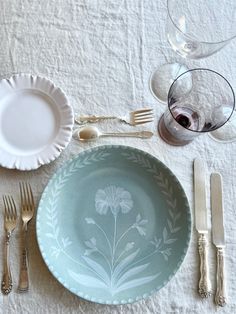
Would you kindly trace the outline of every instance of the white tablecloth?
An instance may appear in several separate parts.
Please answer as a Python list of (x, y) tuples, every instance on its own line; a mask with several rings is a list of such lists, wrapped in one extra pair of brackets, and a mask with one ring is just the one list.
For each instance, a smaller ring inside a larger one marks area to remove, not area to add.
[[(236, 167), (236, 143), (222, 144), (215, 142), (207, 136), (201, 136), (185, 147), (171, 147), (161, 140), (156, 129), (157, 122), (165, 108), (163, 104), (158, 103), (152, 96), (149, 89), (149, 77), (154, 69), (165, 62), (183, 61), (191, 68), (202, 66), (216, 70), (226, 77), (236, 89), (236, 43), (232, 42), (217, 54), (199, 61), (185, 60), (175, 54), (167, 42), (165, 34), (166, 1), (144, 0), (131, 1), (99, 0), (60, 0), (54, 1), (38, 0), (0, 0), (0, 78), (8, 77), (12, 74), (22, 72), (45, 76), (63, 89), (75, 111), (84, 114), (103, 114), (107, 113), (122, 114), (139, 107), (150, 106), (155, 109), (155, 123), (147, 127), (153, 130), (155, 135), (151, 140), (129, 139), (102, 139), (94, 143), (82, 143), (72, 140), (67, 148), (56, 161), (35, 171), (23, 172), (0, 168), (0, 192), (14, 195), (15, 199), (19, 202), (18, 181), (25, 180), (31, 182), (37, 203), (49, 179), (64, 162), (87, 148), (103, 144), (125, 144), (142, 149), (154, 155), (167, 165), (181, 182), (189, 200), (190, 206), (193, 212), (193, 173), (192, 166), (194, 157), (202, 156), (208, 167), (207, 188), (208, 206), (209, 204), (209, 176), (212, 171), (219, 171), (223, 175), (226, 236), (226, 258), (228, 305), (218, 312), (223, 313), (236, 313), (236, 211), (235, 204), (236, 196), (235, 189)], [(30, 293), (20, 295), (14, 285), (12, 293), (7, 296), (0, 295), (0, 313), (9, 313), (133, 313), (137, 314), (152, 313), (216, 313), (212, 297), (206, 300), (200, 299), (197, 294), (198, 264), (196, 233), (193, 227), (190, 247), (181, 268), (173, 279), (156, 294), (138, 303), (118, 306), (99, 305), (82, 300), (68, 291), (55, 280), (45, 265), (37, 246), (34, 220), (29, 227), (30, 239), (29, 251), (30, 269)], [(20, 230), (19, 225), (14, 234), (12, 244), (12, 270), (14, 283), (18, 283), (19, 267), (19, 242)], [(114, 122), (105, 122), (101, 124), (101, 130), (131, 130), (131, 128)], [(215, 291), (215, 264), (214, 248), (210, 244), (210, 258), (211, 280)], [(0, 231), (1, 238), (0, 259), (2, 261), (4, 226), (1, 218)], [(2, 273), (2, 263), (0, 263), (0, 273)], [(1, 217), (3, 212), (1, 202)]]

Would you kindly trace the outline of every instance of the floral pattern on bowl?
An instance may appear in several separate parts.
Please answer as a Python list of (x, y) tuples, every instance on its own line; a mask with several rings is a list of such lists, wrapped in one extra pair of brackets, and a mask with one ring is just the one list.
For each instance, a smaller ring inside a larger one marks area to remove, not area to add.
[[(158, 290), (170, 280), (181, 265), (188, 246), (190, 234), (190, 216), (188, 203), (181, 186), (172, 173), (160, 162), (154, 157), (134, 148), (123, 146), (102, 146), (84, 152), (61, 168), (48, 185), (41, 199), (37, 216), (37, 236), (41, 252), (49, 268), (57, 279), (67, 288), (79, 296), (95, 302), (113, 304), (120, 304), (132, 302), (148, 296)], [(70, 209), (68, 213), (65, 209), (66, 203)]]

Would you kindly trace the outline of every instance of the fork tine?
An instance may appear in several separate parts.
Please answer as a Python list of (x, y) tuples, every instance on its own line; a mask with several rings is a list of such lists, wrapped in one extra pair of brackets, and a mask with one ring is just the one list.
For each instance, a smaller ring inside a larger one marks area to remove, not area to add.
[(20, 189), (20, 196), (21, 200), (21, 204), (22, 206), (24, 202), (23, 201), (23, 191), (22, 182), (19, 183)]
[(137, 114), (148, 112), (150, 112), (154, 110), (151, 108), (145, 108), (147, 109), (143, 109), (137, 110), (132, 113)]
[(144, 112), (136, 113), (135, 111), (134, 116), (137, 117), (148, 116), (153, 115), (153, 111), (147, 111), (149, 112)]
[(7, 205), (6, 200), (6, 196), (3, 196), (4, 208), (4, 214), (7, 219), (8, 217)]
[(138, 110), (133, 112), (133, 124), (136, 125), (148, 123), (153, 121), (153, 109), (145, 109), (141, 110)]
[(26, 182), (21, 182), (20, 185), (20, 191), (22, 206), (23, 208), (24, 206), (25, 210), (31, 210), (34, 206), (34, 202), (32, 190), (30, 184)]
[(14, 207), (12, 203), (12, 200), (14, 200), (10, 198), (13, 198), (9, 196), (5, 196), (5, 200), (7, 212), (8, 215), (7, 216), (8, 220), (10, 220), (14, 219), (15, 215), (14, 214)]
[(9, 221), (12, 217), (12, 209), (9, 202), (9, 196), (5, 196), (7, 210), (8, 216)]
[(33, 208), (34, 206), (34, 200), (32, 191), (31, 186), (28, 182), (28, 188), (30, 199), (30, 203)]
[(9, 201), (11, 208), (12, 214), (12, 218), (15, 219), (17, 218), (17, 214), (16, 207), (14, 200), (12, 196), (9, 196)]
[(139, 124), (151, 122), (155, 119), (151, 118), (147, 118), (145, 119), (141, 119), (135, 120), (135, 124), (139, 123)]
[(22, 190), (22, 209), (24, 209), (25, 207), (26, 211), (28, 207), (27, 204), (28, 204), (27, 199), (26, 189), (25, 185), (27, 185), (23, 182), (21, 182)]
[(25, 207), (28, 212), (29, 209), (29, 204), (28, 193), (28, 189), (27, 184), (25, 181), (23, 184), (23, 189), (25, 201)]
[(131, 120), (133, 125), (136, 125), (148, 123), (153, 121), (154, 120), (153, 111), (152, 109), (148, 109), (148, 111), (144, 109), (145, 110), (141, 110), (134, 112), (133, 112)]
[(150, 123), (148, 122), (153, 122), (153, 119), (149, 120), (144, 120), (139, 122), (135, 122), (136, 125)]
[(135, 121), (136, 120), (144, 120), (149, 118), (153, 118), (153, 115), (151, 114), (144, 114), (146, 115), (134, 116)]
[(145, 114), (138, 116), (134, 116), (134, 119), (137, 120), (141, 120), (142, 118), (142, 120), (150, 118), (153, 118), (153, 115), (151, 114)]
[(29, 184), (27, 183), (25, 183), (25, 192), (27, 196), (27, 210), (30, 210), (31, 208), (31, 202), (29, 188)]
[(8, 207), (9, 219), (10, 221), (12, 219), (13, 215), (12, 207), (10, 201), (10, 196), (6, 196), (7, 206)]

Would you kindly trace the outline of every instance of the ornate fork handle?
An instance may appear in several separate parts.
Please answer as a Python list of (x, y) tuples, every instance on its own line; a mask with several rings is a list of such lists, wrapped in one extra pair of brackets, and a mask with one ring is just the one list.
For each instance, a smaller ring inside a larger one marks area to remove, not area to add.
[(225, 284), (224, 265), (224, 252), (222, 248), (217, 248), (217, 272), (216, 276), (217, 280), (217, 286), (215, 298), (215, 303), (218, 305), (223, 307), (226, 303), (226, 295)]
[(5, 247), (4, 262), (4, 266), (2, 282), (1, 287), (3, 294), (7, 295), (8, 294), (11, 292), (12, 288), (12, 280), (10, 268), (9, 263), (9, 249), (11, 233), (8, 232), (6, 236)]
[(29, 287), (28, 270), (28, 261), (27, 242), (27, 228), (25, 227), (23, 227), (22, 234), (22, 244), (21, 261), (20, 276), (18, 289), (20, 292), (24, 292), (28, 291)]
[(206, 298), (210, 296), (211, 294), (211, 285), (209, 277), (208, 259), (207, 246), (207, 239), (205, 234), (199, 234), (198, 243), (198, 249), (200, 260), (200, 272), (199, 289), (199, 293), (202, 298)]
[[(97, 122), (101, 120), (114, 119), (119, 119), (118, 117), (114, 116), (98, 116), (92, 115), (94, 116), (77, 116), (76, 115), (75, 120), (78, 124), (93, 123)], [(127, 122), (126, 121), (122, 119), (123, 122)]]

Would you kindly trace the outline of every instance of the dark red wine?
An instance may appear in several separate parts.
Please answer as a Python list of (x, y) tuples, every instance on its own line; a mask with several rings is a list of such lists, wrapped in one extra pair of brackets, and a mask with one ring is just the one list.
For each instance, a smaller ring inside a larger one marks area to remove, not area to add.
[(193, 131), (197, 131), (199, 126), (199, 116), (197, 112), (185, 107), (173, 107), (171, 110), (171, 112), (176, 121), (183, 127)]
[(185, 107), (172, 106), (171, 110), (171, 114), (164, 114), (160, 120), (158, 126), (159, 133), (163, 140), (172, 145), (180, 146), (190, 143), (197, 133), (192, 131), (198, 131), (199, 125), (199, 116), (197, 112)]
[(187, 128), (191, 125), (191, 122), (188, 117), (182, 114), (178, 114), (180, 115), (176, 116), (176, 118), (175, 118), (178, 123), (184, 127)]

